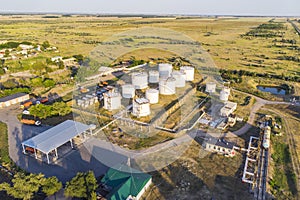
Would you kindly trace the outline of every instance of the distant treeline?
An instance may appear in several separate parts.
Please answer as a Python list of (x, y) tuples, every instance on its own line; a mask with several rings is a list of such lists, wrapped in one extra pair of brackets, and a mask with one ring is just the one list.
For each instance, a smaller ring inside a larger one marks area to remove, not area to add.
[(21, 42), (15, 42), (11, 41), (6, 43), (0, 44), (0, 49), (11, 48), (17, 48), (20, 44), (31, 45), (32, 45), (32, 43), (27, 41)]
[(61, 18), (58, 16), (42, 16), (42, 18)]
[[(287, 81), (291, 81), (300, 82), (300, 76), (289, 76), (282, 74), (281, 75), (266, 73), (260, 73), (243, 70), (232, 70), (220, 69), (220, 71), (222, 78), (231, 80), (232, 79), (240, 78), (243, 76), (260, 77), (266, 78), (283, 80)], [(232, 76), (233, 75), (235, 76)]]
[(284, 23), (276, 23), (271, 21), (268, 23), (262, 24), (257, 27), (254, 29), (250, 31), (243, 35), (241, 36), (244, 37), (258, 37), (269, 38), (278, 37), (282, 37), (282, 36), (284, 32), (282, 31), (286, 29), (286, 27), (282, 24)]

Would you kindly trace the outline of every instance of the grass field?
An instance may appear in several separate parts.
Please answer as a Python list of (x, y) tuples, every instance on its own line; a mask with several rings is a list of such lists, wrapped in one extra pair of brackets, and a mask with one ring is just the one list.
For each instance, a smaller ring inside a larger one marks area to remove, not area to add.
[[(289, 49), (288, 45), (278, 47), (274, 46), (273, 38), (258, 38), (246, 39), (240, 36), (263, 23), (267, 23), (271, 18), (193, 18), (189, 19), (163, 18), (144, 18), (134, 17), (130, 18), (83, 16), (63, 17), (51, 19), (36, 15), (34, 16), (26, 15), (17, 18), (13, 16), (3, 16), (0, 18), (1, 26), (1, 40), (12, 40), (38, 42), (41, 43), (47, 39), (54, 46), (59, 48), (60, 53), (44, 53), (42, 57), (59, 56), (71, 56), (79, 53), (88, 56), (91, 51), (96, 47), (98, 43), (108, 38), (114, 34), (127, 30), (131, 30), (142, 27), (148, 26), (166, 28), (181, 32), (196, 41), (202, 43), (204, 49), (209, 51), (217, 66), (221, 68), (232, 69), (246, 69), (252, 71), (261, 71), (279, 74), (295, 74), (299, 68), (299, 64), (291, 61), (280, 61), (275, 58), (283, 52), (286, 55), (294, 55), (299, 56), (298, 50)], [(297, 42), (296, 45), (300, 42), (299, 37), (295, 34), (292, 26), (283, 18), (279, 18), (274, 21), (283, 23), (285, 28), (283, 32), (285, 39), (293, 39)], [(137, 57), (147, 58), (146, 54), (136, 53)], [(252, 63), (262, 63), (257, 66), (247, 66)], [(23, 64), (25, 65), (30, 63), (30, 59)], [(41, 57), (37, 57), (33, 60), (41, 59)], [(150, 56), (152, 53), (147, 52)]]
[[(194, 141), (178, 160), (166, 167), (158, 171), (152, 173), (153, 177), (153, 181), (156, 186), (148, 194), (147, 199), (196, 199), (202, 198), (200, 199), (208, 200), (213, 198), (218, 199), (240, 199), (241, 195), (245, 199), (252, 199), (248, 192), (248, 188), (247, 184), (242, 184), (240, 179), (241, 167), (243, 164), (242, 160), (242, 155), (238, 155), (233, 158), (227, 158), (220, 155), (208, 153), (203, 150), (200, 144)], [(203, 158), (202, 155), (206, 155)]]

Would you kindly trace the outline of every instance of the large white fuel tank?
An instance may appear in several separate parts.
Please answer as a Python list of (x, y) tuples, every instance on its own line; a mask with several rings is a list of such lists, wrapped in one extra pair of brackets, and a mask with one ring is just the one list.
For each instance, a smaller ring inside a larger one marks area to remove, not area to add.
[(133, 73), (132, 74), (132, 84), (135, 88), (136, 89), (144, 89), (148, 87), (148, 74), (145, 72), (135, 72)]
[(212, 82), (208, 82), (207, 84), (206, 82), (206, 87), (205, 91), (209, 93), (214, 93), (216, 90), (216, 83)]
[(171, 76), (172, 70), (173, 69), (172, 64), (166, 63), (162, 63), (158, 65), (159, 73), (160, 78), (166, 78)]
[(138, 99), (133, 99), (133, 107), (132, 114), (137, 117), (144, 117), (150, 115), (151, 111), (150, 110), (150, 103), (148, 99), (144, 98), (136, 98)]
[(150, 70), (149, 73), (149, 83), (159, 83), (159, 72), (158, 71)]
[(228, 101), (230, 94), (230, 88), (226, 87), (223, 87), (223, 88), (220, 93), (220, 100), (223, 101)]
[(186, 76), (185, 80), (188, 81), (193, 81), (194, 79), (194, 74), (195, 68), (190, 66), (183, 66), (181, 67), (180, 68), (180, 69)]
[(122, 86), (122, 94), (123, 98), (133, 98), (135, 95), (135, 87), (133, 85), (129, 84), (126, 84)]
[(150, 104), (155, 104), (159, 102), (159, 91), (155, 89), (148, 89), (147, 91), (146, 89), (146, 94), (145, 94), (147, 99), (149, 100)]
[(173, 76), (176, 80), (176, 87), (181, 88), (181, 87), (185, 87), (185, 82), (186, 84), (185, 78), (185, 74), (180, 71), (173, 71), (172, 74), (172, 78)]
[(176, 93), (176, 79), (172, 77), (168, 77), (170, 78), (161, 78), (159, 84), (159, 93), (163, 95), (172, 95)]

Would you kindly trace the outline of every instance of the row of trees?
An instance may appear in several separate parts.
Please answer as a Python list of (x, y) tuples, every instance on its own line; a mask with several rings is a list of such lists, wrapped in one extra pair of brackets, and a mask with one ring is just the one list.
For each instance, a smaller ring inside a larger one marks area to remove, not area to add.
[[(11, 41), (6, 43), (0, 44), (0, 49), (5, 49), (5, 48), (9, 49), (13, 49), (18, 48), (20, 44), (29, 45), (33, 45), (35, 49), (37, 46), (37, 44), (33, 44), (30, 42), (26, 41), (20, 42)], [(42, 48), (46, 48), (50, 47), (50, 43), (48, 41), (44, 41), (41, 45)]]
[(14, 175), (14, 176), (12, 180), (12, 184), (10, 184), (6, 182), (0, 184), (0, 190), (2, 191), (6, 191), (8, 195), (9, 195), (15, 198), (20, 199), (28, 200), (33, 198), (35, 194), (39, 191), (42, 191), (45, 195), (49, 196), (54, 194), (62, 188), (62, 183), (58, 181), (59, 180), (55, 177), (45, 178), (43, 174), (31, 174), (27, 175), (23, 172), (19, 172)]
[[(46, 196), (50, 196), (62, 189), (62, 183), (55, 177), (51, 177), (47, 178), (42, 174), (26, 174), (22, 172), (17, 172), (14, 176), (11, 184), (6, 182), (0, 184), (0, 191), (6, 191), (7, 194), (13, 197), (18, 199), (29, 200), (33, 198), (37, 194), (41, 192)], [(98, 186), (97, 181), (93, 172), (89, 171), (84, 173), (78, 172), (76, 176), (72, 178), (72, 181), (67, 182), (66, 186), (64, 190), (64, 195), (67, 197), (73, 197), (82, 198), (90, 200), (96, 200), (96, 190)]]
[(30, 81), (30, 86), (33, 87), (43, 87), (45, 88), (54, 87), (56, 83), (53, 79), (38, 77), (34, 78), (33, 77)]
[(260, 77), (274, 79), (278, 79), (287, 81), (291, 81), (300, 82), (300, 76), (296, 75), (294, 76), (290, 76), (283, 74), (280, 75), (267, 73), (259, 73), (250, 71), (242, 70), (232, 70), (220, 69), (221, 76), (226, 79), (226, 78), (230, 77), (229, 78), (233, 75), (236, 75), (240, 77), (245, 76)]
[(260, 37), (267, 38), (282, 37), (284, 33), (283, 30), (287, 28), (281, 23), (269, 22), (270, 23), (266, 23), (259, 25), (259, 26), (243, 35), (241, 36), (244, 37)]
[(38, 117), (42, 119), (46, 119), (47, 117), (56, 116), (64, 116), (72, 112), (70, 105), (69, 107), (65, 102), (55, 102), (55, 103), (51, 105), (39, 104), (34, 105), (29, 108), (29, 110), (30, 114), (36, 117)]
[(71, 181), (67, 182), (64, 194), (67, 197), (73, 197), (82, 198), (90, 200), (96, 200), (97, 196), (96, 194), (96, 190), (98, 186), (97, 181), (92, 171), (89, 171), (85, 173), (79, 172), (77, 174)]

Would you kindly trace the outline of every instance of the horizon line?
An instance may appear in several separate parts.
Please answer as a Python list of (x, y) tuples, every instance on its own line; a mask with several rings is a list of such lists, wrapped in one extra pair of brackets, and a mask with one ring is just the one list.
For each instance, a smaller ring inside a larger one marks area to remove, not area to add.
[(55, 15), (80, 15), (101, 16), (130, 16), (128, 17), (134, 16), (138, 17), (141, 16), (166, 17), (174, 17), (178, 16), (191, 17), (214, 17), (218, 16), (235, 17), (300, 17), (300, 15), (269, 15), (249, 14), (184, 14), (176, 13), (162, 14), (148, 13), (150, 14), (144, 13), (106, 13), (86, 12), (64, 12), (56, 11), (58, 12), (44, 11), (31, 11), (33, 12), (27, 11), (0, 11), (0, 15), (46, 15), (50, 14)]

